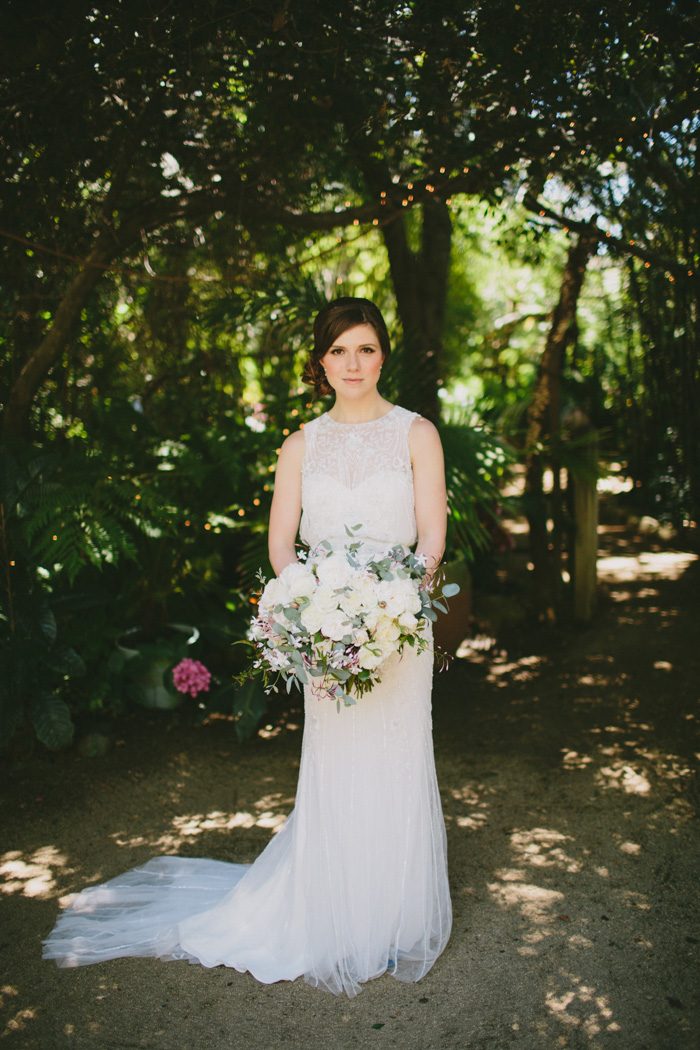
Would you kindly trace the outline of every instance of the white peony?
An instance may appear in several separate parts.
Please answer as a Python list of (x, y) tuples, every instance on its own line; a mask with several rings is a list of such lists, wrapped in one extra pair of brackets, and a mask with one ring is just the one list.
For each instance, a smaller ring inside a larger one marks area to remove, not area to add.
[(321, 632), (327, 637), (337, 641), (341, 641), (345, 635), (351, 633), (352, 628), (346, 616), (339, 610), (338, 610), (325, 617), (320, 627)]
[(376, 587), (377, 602), (382, 605), (386, 614), (393, 617), (398, 616), (405, 612), (418, 612), (422, 606), (414, 582), (407, 579), (394, 579), (379, 582)]
[(335, 552), (330, 554), (318, 563), (316, 573), (320, 583), (333, 589), (337, 589), (345, 586), (351, 582), (355, 570), (348, 562), (344, 552)]
[(354, 617), (360, 612), (363, 607), (363, 600), (361, 594), (353, 587), (350, 591), (339, 596), (339, 606), (349, 616)]
[(259, 609), (264, 614), (273, 607), (279, 604), (285, 605), (289, 603), (290, 599), (289, 591), (285, 580), (281, 577), (274, 577), (266, 583), (259, 601)]
[(338, 610), (340, 596), (336, 594), (330, 586), (326, 585), (320, 585), (317, 589), (312, 598), (312, 604), (324, 613), (329, 614)]
[(314, 634), (320, 630), (323, 622), (328, 613), (317, 605), (313, 599), (311, 603), (301, 611), (300, 617), (302, 625), (310, 634)]
[(298, 599), (304, 597), (311, 597), (317, 588), (317, 584), (313, 574), (309, 568), (299, 562), (294, 562), (287, 565), (280, 575), (288, 589), (289, 595), (294, 599)]

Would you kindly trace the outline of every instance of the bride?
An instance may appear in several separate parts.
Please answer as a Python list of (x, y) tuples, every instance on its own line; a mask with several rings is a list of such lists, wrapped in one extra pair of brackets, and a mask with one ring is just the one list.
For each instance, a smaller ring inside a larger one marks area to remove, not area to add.
[[(406, 649), (383, 664), (381, 682), (353, 706), (340, 708), (305, 688), (305, 719), (296, 803), (284, 826), (250, 866), (200, 858), (159, 856), (104, 883), (82, 890), (60, 916), (44, 944), (43, 956), (64, 967), (94, 963), (121, 956), (151, 956), (248, 971), (265, 984), (302, 976), (309, 984), (354, 997), (363, 983), (386, 972), (403, 981), (417, 981), (426, 974), (446, 945), (451, 929), (445, 831), (433, 756), (431, 709), (433, 651)], [(376, 386), (390, 349), (387, 329), (378, 308), (367, 299), (344, 297), (327, 304), (315, 319), (313, 347), (305, 376), (319, 395), (335, 393), (333, 407), (285, 439), (279, 458), (269, 524), (269, 557), (276, 574), (296, 558), (295, 537), (312, 547), (323, 540), (342, 545), (347, 541), (346, 526), (361, 526), (352, 536), (380, 550), (400, 542), (425, 556), (430, 575), (443, 557), (446, 521), (446, 498), (442, 450), (436, 428), (427, 419), (383, 399)]]

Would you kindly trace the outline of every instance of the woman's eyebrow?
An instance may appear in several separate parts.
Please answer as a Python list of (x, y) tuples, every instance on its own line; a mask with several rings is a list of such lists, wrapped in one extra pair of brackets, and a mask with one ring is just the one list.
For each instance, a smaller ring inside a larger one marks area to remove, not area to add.
[[(359, 348), (370, 348), (374, 349), (378, 348), (379, 344), (377, 343), (371, 343), (367, 342), (369, 343), (359, 344)], [(345, 344), (337, 343), (333, 343), (329, 349), (333, 349), (338, 348), (343, 349), (347, 349), (347, 346)]]

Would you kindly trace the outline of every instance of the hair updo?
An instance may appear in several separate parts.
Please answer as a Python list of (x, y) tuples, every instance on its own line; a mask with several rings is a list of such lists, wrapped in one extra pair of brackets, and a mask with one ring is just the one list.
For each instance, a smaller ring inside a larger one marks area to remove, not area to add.
[(343, 332), (358, 325), (369, 324), (375, 331), (381, 348), (383, 361), (390, 355), (390, 341), (385, 321), (378, 307), (368, 299), (357, 297), (340, 297), (328, 303), (316, 316), (313, 327), (314, 346), (309, 355), (303, 374), (303, 381), (314, 386), (316, 396), (324, 396), (332, 393), (333, 389), (327, 382), (321, 360)]

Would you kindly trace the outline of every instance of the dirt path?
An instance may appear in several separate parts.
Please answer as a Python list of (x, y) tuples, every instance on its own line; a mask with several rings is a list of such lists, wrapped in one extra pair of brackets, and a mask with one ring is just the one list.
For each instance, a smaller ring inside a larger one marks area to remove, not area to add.
[(10, 1048), (156, 1048), (160, 1050), (384, 1047), (487, 1050), (569, 1047), (674, 1050), (695, 1047), (698, 1028), (698, 779), (692, 773), (698, 752), (700, 562), (681, 552), (616, 546), (602, 566), (609, 590), (595, 627), (579, 632), (521, 634), (505, 651), (474, 651), (438, 678), (435, 699), (435, 742), (448, 831), (455, 920), (451, 944), (429, 975), (417, 985), (404, 985), (384, 976), (351, 1001), (313, 990), (302, 982), (265, 986), (232, 970), (128, 959), (66, 971), (40, 960), (40, 942), (55, 920), (58, 898), (86, 884), (107, 878), (161, 851), (245, 861), (255, 856), (293, 804), (301, 736), (298, 712), (247, 748), (237, 747), (227, 724), (165, 732), (158, 718), (124, 725), (121, 743), (105, 759), (89, 760), (70, 754), (32, 759), (13, 769), (4, 787), (2, 852), (1, 1039)]

